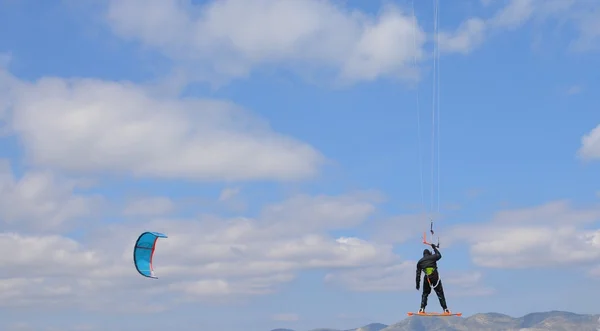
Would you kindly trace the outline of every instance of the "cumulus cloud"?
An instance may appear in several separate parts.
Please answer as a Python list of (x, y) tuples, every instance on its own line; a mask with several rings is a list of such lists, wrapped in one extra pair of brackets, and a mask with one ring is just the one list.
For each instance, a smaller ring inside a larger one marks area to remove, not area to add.
[(474, 263), (481, 266), (499, 268), (525, 268), (564, 265), (576, 263), (589, 263), (600, 259), (600, 231), (597, 227), (597, 223), (600, 219), (600, 206), (596, 205), (584, 208), (577, 208), (572, 206), (566, 201), (557, 201), (534, 207), (500, 212), (489, 222), (457, 226), (451, 232), (451, 240), (457, 240), (466, 241), (470, 246), (470, 251)]
[(444, 272), (443, 281), (445, 291), (449, 296), (456, 297), (482, 296), (491, 295), (496, 293), (496, 289), (486, 284), (484, 274), (480, 271), (471, 270), (467, 271), (457, 271), (453, 270)]
[[(293, 280), (298, 271), (307, 269), (340, 270), (361, 267), (384, 266), (398, 260), (390, 245), (383, 245), (352, 237), (330, 237), (325, 230), (342, 224), (354, 224), (358, 221), (355, 212), (362, 210), (349, 203), (351, 197), (357, 198), (360, 194), (328, 198), (327, 203), (336, 206), (335, 210), (342, 216), (329, 220), (322, 215), (335, 215), (327, 209), (304, 216), (320, 218), (320, 226), (315, 228), (312, 218), (294, 218), (299, 199), (294, 197), (277, 205), (265, 206), (265, 210), (277, 210), (281, 213), (276, 224), (269, 220), (238, 217), (225, 219), (214, 216), (206, 216), (196, 219), (155, 219), (149, 221), (107, 225), (75, 239), (50, 235), (27, 236), (10, 233), (0, 234), (0, 250), (15, 250), (18, 254), (5, 254), (0, 259), (4, 275), (0, 282), (0, 295), (4, 306), (27, 305), (64, 305), (90, 309), (108, 309), (135, 312), (152, 312), (167, 309), (174, 304), (191, 301), (228, 301), (239, 297), (272, 293), (280, 285)], [(169, 238), (159, 240), (154, 258), (155, 271), (162, 285), (158, 287), (136, 273), (131, 258), (134, 241), (141, 232), (149, 230), (167, 233)], [(323, 197), (311, 199), (301, 195), (302, 208), (320, 210)], [(131, 301), (132, 297), (146, 300), (157, 295), (161, 296), (160, 304), (140, 306)], [(296, 230), (283, 233), (278, 225), (283, 222)], [(361, 207), (362, 201), (358, 199), (353, 203)], [(137, 293), (126, 300), (122, 300), (133, 293)], [(86, 300), (91, 296), (95, 297), (93, 301)]]
[(30, 171), (17, 178), (13, 172), (9, 161), (0, 159), (0, 221), (3, 225), (5, 230), (10, 228), (23, 230), (50, 231), (63, 231), (75, 221), (84, 218), (92, 218), (104, 201), (101, 197), (94, 195), (86, 195), (74, 194), (74, 190), (78, 188), (77, 181), (72, 181), (60, 178), (48, 171)]
[(328, 273), (325, 277), (325, 281), (338, 285), (338, 284), (355, 291), (397, 291), (408, 290), (415, 287), (415, 271), (416, 261), (406, 261), (400, 263), (392, 264), (381, 267), (373, 268), (363, 268), (341, 272), (336, 272)]
[(400, 244), (412, 238), (421, 238), (423, 231), (428, 229), (429, 225), (429, 219), (423, 214), (421, 215), (406, 215), (396, 216), (380, 220), (367, 230), (370, 234), (370, 238), (377, 242), (395, 244)]
[(19, 135), (28, 158), (33, 163), (67, 171), (94, 173), (100, 171), (147, 177), (238, 180), (266, 179), (293, 180), (315, 175), (323, 159), (318, 151), (306, 144), (272, 131), (267, 124), (235, 105), (227, 102), (189, 98), (184, 100), (156, 97), (141, 87), (128, 83), (109, 82), (91, 79), (76, 79), (44, 78), (32, 83), (26, 82), (14, 83), (10, 92), (12, 109), (10, 125), (12, 132)]
[(414, 58), (420, 59), (423, 55), (422, 46), (425, 41), (425, 35), (414, 23), (412, 16), (391, 5), (385, 6), (376, 18), (356, 10), (343, 8), (331, 1), (307, 0), (295, 0), (287, 1), (265, 0), (249, 1), (239, 0), (211, 1), (201, 5), (194, 5), (187, 1), (114, 0), (109, 2), (105, 19), (116, 34), (129, 40), (135, 40), (155, 49), (185, 65), (199, 77), (206, 79), (227, 79), (247, 76), (256, 66), (275, 64), (291, 65), (304, 71), (311, 68), (331, 70), (340, 78), (346, 81), (370, 80), (385, 76), (414, 77), (414, 71), (411, 67)]
[(81, 244), (72, 239), (56, 235), (34, 236), (26, 236), (13, 233), (0, 233), (0, 246), (3, 252), (13, 252), (10, 254), (3, 254), (0, 257), (0, 263), (5, 269), (4, 275), (11, 277), (19, 277), (25, 275), (35, 277), (71, 276), (79, 274), (82, 270), (87, 270), (92, 267), (97, 263), (97, 255), (93, 252), (84, 250)]
[(581, 146), (578, 152), (578, 156), (583, 159), (592, 160), (596, 159), (600, 159), (600, 124), (592, 130), (587, 134), (582, 137), (581, 142)]
[[(408, 260), (374, 268), (365, 267), (346, 270), (342, 270), (329, 273), (325, 276), (325, 281), (337, 285), (341, 285), (354, 291), (369, 292), (388, 291), (405, 291), (415, 289), (416, 261)], [(494, 289), (485, 285), (483, 281), (482, 273), (477, 271), (454, 271), (440, 271), (440, 275), (444, 285), (446, 293), (455, 296), (468, 296), (489, 295), (494, 293)], [(420, 284), (423, 285), (423, 277)]]
[(353, 227), (361, 223), (369, 216), (375, 212), (377, 203), (382, 201), (383, 197), (375, 192), (356, 192), (342, 197), (322, 195), (313, 196), (305, 195), (298, 195), (281, 203), (272, 205), (264, 209), (262, 213), (262, 219), (285, 232), (292, 232), (299, 228), (303, 229), (320, 230), (333, 230)]
[(89, 295), (100, 294), (101, 288), (112, 283), (111, 279), (97, 276), (108, 275), (107, 271), (104, 267), (110, 268), (110, 259), (100, 253), (87, 248), (82, 244), (72, 239), (56, 235), (22, 235), (14, 233), (1, 233), (0, 238), (0, 249), (11, 254), (2, 254), (0, 261), (3, 271), (0, 281), (0, 304), (4, 307), (75, 305), (82, 307), (89, 307), (95, 303), (89, 300)]

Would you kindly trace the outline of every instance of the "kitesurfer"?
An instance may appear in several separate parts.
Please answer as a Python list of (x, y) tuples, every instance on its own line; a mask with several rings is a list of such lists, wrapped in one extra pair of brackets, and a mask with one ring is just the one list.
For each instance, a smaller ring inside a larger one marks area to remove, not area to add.
[(432, 288), (434, 289), (445, 314), (450, 314), (446, 302), (442, 283), (437, 268), (437, 261), (441, 259), (442, 256), (435, 244), (431, 244), (434, 254), (426, 248), (423, 252), (423, 257), (417, 262), (416, 277), (416, 290), (420, 289), (421, 272), (425, 272), (422, 297), (419, 313), (424, 313), (427, 305), (427, 301)]

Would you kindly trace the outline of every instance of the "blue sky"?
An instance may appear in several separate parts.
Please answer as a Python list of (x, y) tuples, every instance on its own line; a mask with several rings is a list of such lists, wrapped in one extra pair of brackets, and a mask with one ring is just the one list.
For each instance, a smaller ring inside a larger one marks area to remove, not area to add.
[[(303, 330), (320, 327), (347, 329), (374, 322), (393, 323), (404, 318), (406, 311), (418, 309), (421, 294), (414, 289), (414, 266), (423, 249), (419, 236), (430, 224), (421, 207), (421, 170), (426, 208), (430, 210), (434, 8), (431, 1), (415, 3), (417, 26), (413, 25), (412, 1), (283, 1), (97, 1), (0, 1), (0, 112), (3, 134), (0, 140), (0, 246), (6, 254), (0, 259), (0, 319), (4, 330), (188, 330), (192, 328), (259, 331), (282, 327)], [(600, 7), (595, 1), (543, 0), (509, 1), (471, 0), (439, 7), (440, 186), (435, 189), (435, 224), (443, 249), (440, 270), (451, 309), (466, 314), (493, 311), (517, 316), (533, 311), (560, 310), (595, 314), (593, 292), (600, 289), (600, 167), (600, 114), (598, 108), (600, 28), (594, 18)], [(136, 237), (144, 230), (164, 232), (170, 237), (160, 241), (154, 259), (158, 281), (140, 277), (131, 263), (131, 250)], [(433, 295), (428, 310), (440, 310)], [(422, 131), (418, 136), (418, 113)]]

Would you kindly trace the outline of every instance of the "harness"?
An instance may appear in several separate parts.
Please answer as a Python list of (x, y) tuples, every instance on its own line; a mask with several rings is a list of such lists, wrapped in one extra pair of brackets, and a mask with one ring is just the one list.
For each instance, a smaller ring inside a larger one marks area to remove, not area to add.
[(438, 274), (438, 279), (435, 285), (432, 285), (430, 278), (429, 278), (431, 274), (433, 274), (434, 271), (436, 271), (436, 269), (432, 267), (428, 267), (430, 268), (425, 268), (425, 278), (427, 278), (427, 280), (431, 288), (434, 289), (439, 285), (441, 279)]

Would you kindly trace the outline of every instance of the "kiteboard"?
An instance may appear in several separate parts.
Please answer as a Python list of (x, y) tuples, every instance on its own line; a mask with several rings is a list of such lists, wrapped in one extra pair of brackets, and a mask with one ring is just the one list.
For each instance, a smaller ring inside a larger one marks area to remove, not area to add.
[(462, 313), (447, 313), (427, 312), (421, 313), (417, 312), (407, 312), (408, 316), (427, 316), (431, 317), (435, 316), (437, 317), (456, 316), (462, 316)]

